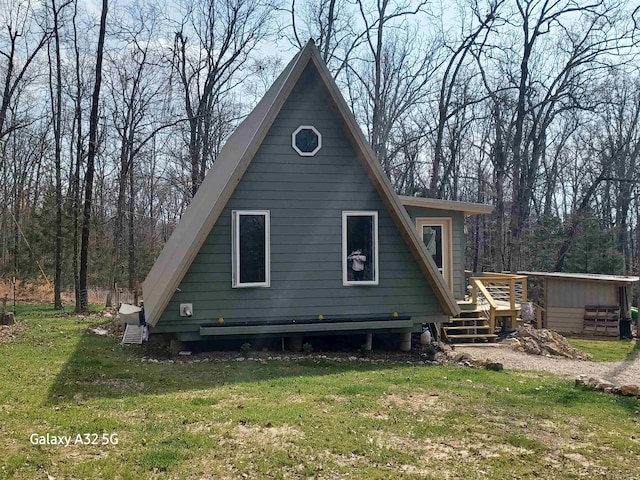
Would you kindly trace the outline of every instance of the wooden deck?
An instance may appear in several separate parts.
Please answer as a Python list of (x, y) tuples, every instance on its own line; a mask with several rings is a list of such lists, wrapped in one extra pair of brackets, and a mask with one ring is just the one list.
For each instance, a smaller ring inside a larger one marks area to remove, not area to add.
[(461, 341), (488, 342), (495, 340), (498, 331), (503, 328), (510, 329), (516, 328), (520, 316), (521, 304), (527, 301), (527, 277), (523, 275), (488, 273), (477, 277), (470, 277), (469, 281), (471, 289), (468, 297), (464, 300), (457, 301), (462, 313), (443, 326), (443, 337), (447, 340), (454, 343)]

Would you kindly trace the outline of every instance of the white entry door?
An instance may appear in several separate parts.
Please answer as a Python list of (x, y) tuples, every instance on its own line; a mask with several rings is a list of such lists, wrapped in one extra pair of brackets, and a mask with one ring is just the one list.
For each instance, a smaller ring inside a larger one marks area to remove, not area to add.
[(421, 237), (427, 249), (432, 256), (435, 264), (449, 286), (452, 286), (452, 247), (451, 224), (451, 218), (443, 218), (435, 217), (431, 218), (421, 217), (416, 219), (416, 226)]

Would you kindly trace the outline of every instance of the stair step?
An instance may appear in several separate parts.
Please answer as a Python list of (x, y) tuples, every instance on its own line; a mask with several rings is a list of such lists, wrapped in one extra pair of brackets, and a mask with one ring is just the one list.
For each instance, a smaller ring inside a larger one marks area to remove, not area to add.
[(449, 340), (458, 339), (494, 339), (498, 337), (498, 335), (492, 334), (462, 334), (460, 335), (454, 335), (448, 336)]
[(450, 327), (444, 326), (443, 327), (447, 332), (453, 330), (465, 330), (474, 329), (478, 330), (480, 329), (484, 329), (488, 330), (490, 327), (487, 325), (469, 325), (467, 326), (454, 326)]
[(477, 307), (473, 308), (462, 308), (461, 310), (461, 314), (471, 314), (483, 312), (487, 309), (479, 308), (481, 307)]
[(488, 320), (484, 317), (465, 317), (461, 318), (455, 317), (456, 318), (451, 318), (449, 322), (446, 323), (457, 323), (461, 322), (478, 321), (484, 321)]

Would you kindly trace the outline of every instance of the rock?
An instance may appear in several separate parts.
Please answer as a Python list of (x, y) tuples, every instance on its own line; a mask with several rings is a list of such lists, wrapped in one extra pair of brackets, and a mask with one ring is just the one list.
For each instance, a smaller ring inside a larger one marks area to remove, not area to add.
[(469, 362), (473, 361), (473, 357), (467, 353), (463, 352), (459, 352), (453, 356), (453, 361), (458, 363), (465, 362), (465, 361)]
[(598, 391), (607, 392), (607, 393), (612, 391), (615, 386), (614, 384), (608, 381), (601, 379), (597, 379), (595, 387), (595, 390)]
[(581, 352), (570, 346), (566, 338), (556, 332), (545, 329), (533, 329), (529, 327), (519, 327), (508, 341), (512, 349), (532, 354), (553, 357), (586, 360), (593, 360), (592, 355)]
[(92, 333), (99, 336), (107, 336), (109, 332), (108, 331), (108, 330), (98, 327), (94, 328), (91, 328), (90, 331)]
[(624, 396), (630, 396), (640, 397), (640, 387), (637, 385), (630, 384), (632, 385), (624, 385), (620, 387), (620, 394)]
[(525, 352), (537, 355), (543, 355), (543, 352), (540, 347), (536, 341), (530, 338), (526, 337), (521, 339), (521, 345)]
[(178, 353), (179, 356), (189, 356), (193, 353), (191, 351), (187, 351), (183, 350)]
[(576, 386), (587, 388), (591, 390), (614, 394), (640, 398), (640, 387), (636, 385), (631, 385), (617, 386), (606, 380), (594, 377), (587, 377), (587, 375), (579, 375), (575, 380)]

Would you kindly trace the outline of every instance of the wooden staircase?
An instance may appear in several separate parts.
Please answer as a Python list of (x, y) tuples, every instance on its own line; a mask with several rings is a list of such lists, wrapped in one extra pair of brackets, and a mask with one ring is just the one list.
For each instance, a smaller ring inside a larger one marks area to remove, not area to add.
[(481, 308), (474, 308), (470, 309), (465, 309), (456, 317), (451, 318), (449, 323), (443, 325), (442, 330), (444, 340), (452, 343), (473, 342), (488, 342), (493, 341), (497, 338), (496, 334), (492, 332), (489, 324), (489, 320), (485, 315), (485, 311)]
[(522, 303), (526, 302), (527, 282), (527, 277), (522, 275), (487, 273), (479, 277), (470, 277), (469, 281), (471, 288), (470, 295), (466, 300), (457, 302), (462, 311), (460, 315), (451, 318), (449, 323), (443, 325), (442, 330), (443, 339), (452, 343), (473, 342), (481, 342), (486, 343), (494, 341), (497, 337), (496, 331), (497, 327), (512, 329), (516, 327), (519, 317)]

